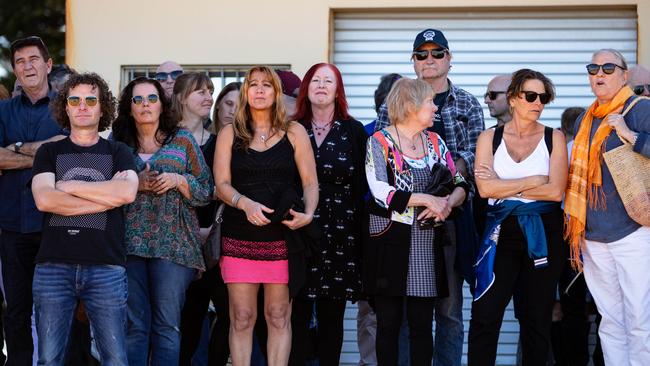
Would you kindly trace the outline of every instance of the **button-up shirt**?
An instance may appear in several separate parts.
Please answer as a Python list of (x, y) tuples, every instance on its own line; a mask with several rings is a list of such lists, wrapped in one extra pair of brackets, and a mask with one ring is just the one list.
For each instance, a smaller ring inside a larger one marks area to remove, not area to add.
[[(449, 92), (445, 103), (442, 107), (441, 114), (445, 132), (445, 142), (450, 151), (454, 160), (461, 158), (466, 162), (468, 174), (473, 176), (476, 146), (477, 140), (480, 134), (485, 128), (483, 111), (478, 101), (473, 95), (466, 91), (457, 87), (449, 81)], [(390, 125), (386, 103), (384, 102), (380, 107), (375, 128), (376, 132), (377, 131)]]
[[(8, 100), (0, 101), (0, 146), (4, 147), (17, 142), (35, 142), (44, 140), (63, 133), (61, 126), (54, 120), (50, 112), (49, 104), (58, 94), (51, 89), (46, 96), (33, 103), (24, 93)], [(0, 176), (0, 229), (24, 233), (41, 232), (42, 220), (42, 214), (37, 210), (31, 190), (28, 183), (32, 177), (32, 168), (3, 170)]]

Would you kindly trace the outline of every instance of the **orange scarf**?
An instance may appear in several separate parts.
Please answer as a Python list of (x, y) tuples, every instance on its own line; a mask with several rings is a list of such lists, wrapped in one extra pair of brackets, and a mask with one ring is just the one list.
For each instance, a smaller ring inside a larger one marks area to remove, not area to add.
[(602, 173), (601, 168), (604, 146), (607, 138), (613, 129), (603, 121), (598, 128), (590, 145), (589, 142), (594, 117), (604, 120), (610, 113), (621, 113), (625, 103), (634, 94), (630, 87), (624, 86), (610, 102), (602, 105), (596, 100), (585, 113), (574, 141), (571, 158), (567, 188), (565, 194), (565, 238), (569, 243), (571, 250), (571, 257), (574, 268), (582, 271), (582, 264), (580, 258), (580, 248), (584, 242), (587, 205), (591, 208), (599, 208), (604, 209), (606, 206), (604, 194), (602, 190)]

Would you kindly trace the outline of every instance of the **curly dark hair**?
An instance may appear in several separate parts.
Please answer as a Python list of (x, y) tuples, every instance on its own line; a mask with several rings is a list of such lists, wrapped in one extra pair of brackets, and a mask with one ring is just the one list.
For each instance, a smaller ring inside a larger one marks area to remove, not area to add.
[(118, 106), (118, 114), (113, 124), (113, 136), (116, 141), (120, 141), (137, 150), (139, 149), (138, 131), (135, 125), (135, 121), (131, 114), (132, 99), (134, 87), (139, 84), (151, 84), (156, 88), (162, 108), (158, 126), (155, 136), (157, 142), (161, 145), (165, 145), (174, 138), (179, 129), (178, 122), (171, 117), (171, 104), (169, 100), (165, 95), (164, 90), (160, 83), (154, 79), (143, 77), (138, 77), (127, 84), (120, 94)]
[(100, 117), (98, 129), (100, 132), (106, 130), (111, 124), (115, 116), (116, 108), (116, 100), (109, 88), (106, 82), (102, 77), (95, 73), (73, 73), (63, 85), (57, 96), (51, 101), (50, 106), (53, 118), (64, 128), (70, 129), (70, 121), (66, 109), (68, 97), (71, 89), (80, 85), (89, 85), (98, 91), (99, 104), (103, 115)]
[(511, 83), (507, 90), (506, 95), (508, 101), (518, 97), (523, 91), (523, 86), (527, 80), (538, 80), (542, 82), (544, 86), (545, 92), (551, 96), (549, 102), (554, 100), (555, 96), (555, 87), (551, 80), (542, 73), (531, 69), (521, 69), (513, 72)]

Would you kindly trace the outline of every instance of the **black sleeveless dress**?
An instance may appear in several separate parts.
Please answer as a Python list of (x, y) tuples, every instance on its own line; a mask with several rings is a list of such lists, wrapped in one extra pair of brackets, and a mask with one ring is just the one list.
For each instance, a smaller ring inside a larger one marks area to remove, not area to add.
[[(224, 282), (229, 283), (288, 283), (288, 254), (284, 236), (285, 226), (280, 223), (257, 226), (252, 224), (247, 220), (245, 212), (227, 205), (223, 213), (222, 233), (222, 254), (221, 265)], [(263, 152), (239, 147), (236, 140), (233, 144), (231, 163), (231, 181), (234, 188), (243, 195), (270, 208), (275, 207), (278, 199), (285, 190), (296, 183), (297, 171), (293, 148), (286, 134), (274, 145)]]

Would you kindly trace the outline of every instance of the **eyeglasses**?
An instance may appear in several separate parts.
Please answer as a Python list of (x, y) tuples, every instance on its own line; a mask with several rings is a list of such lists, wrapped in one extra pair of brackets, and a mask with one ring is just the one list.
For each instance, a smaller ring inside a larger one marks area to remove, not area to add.
[[(73, 107), (77, 107), (81, 104), (82, 98), (77, 96), (70, 96), (66, 98), (67, 100), (68, 105)], [(95, 96), (88, 96), (84, 98), (83, 98), (85, 105), (89, 107), (93, 107), (97, 105), (99, 101), (99, 99)]]
[(650, 84), (645, 84), (647, 85), (637, 85), (633, 87), (633, 90), (636, 95), (642, 95), (644, 92), (646, 90), (650, 92)]
[(448, 53), (448, 50), (441, 48), (437, 49), (425, 50), (415, 51), (411, 54), (419, 61), (423, 61), (426, 60), (429, 54), (429, 52), (434, 59), (440, 59), (444, 58), (446, 53)]
[(539, 96), (539, 98), (540, 102), (545, 105), (549, 103), (552, 96), (548, 93), (538, 93), (530, 91), (521, 91), (524, 95), (527, 102), (532, 103), (536, 101)]
[(145, 97), (146, 96), (133, 96), (132, 99), (133, 104), (137, 105), (141, 105), (144, 101), (146, 97), (149, 104), (154, 104), (158, 102), (159, 98), (159, 96), (155, 94), (150, 94)]
[(602, 68), (603, 73), (608, 75), (614, 73), (614, 72), (616, 68), (617, 67), (623, 70), (627, 69), (623, 67), (613, 63), (606, 63), (601, 65), (595, 64), (589, 64), (585, 66), (587, 70), (590, 75), (594, 75), (598, 74), (600, 68), (601, 69)]
[(157, 72), (155, 75), (155, 79), (160, 82), (166, 81), (169, 76), (172, 80), (176, 80), (183, 72), (182, 70), (176, 70), (168, 73), (166, 72)]
[(504, 94), (507, 92), (505, 91), (488, 91), (484, 94), (484, 98), (489, 98), (489, 100), (495, 100), (498, 96), (500, 94)]

